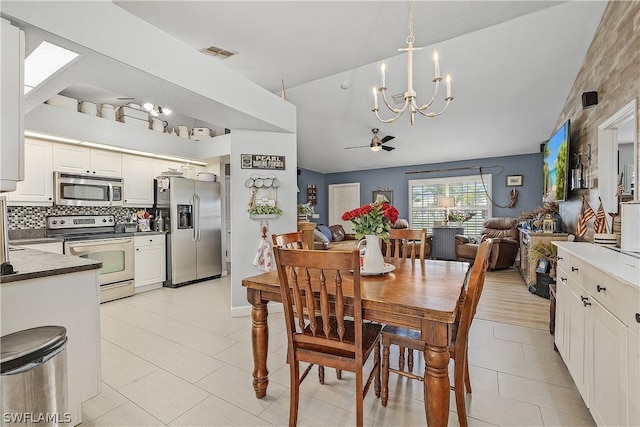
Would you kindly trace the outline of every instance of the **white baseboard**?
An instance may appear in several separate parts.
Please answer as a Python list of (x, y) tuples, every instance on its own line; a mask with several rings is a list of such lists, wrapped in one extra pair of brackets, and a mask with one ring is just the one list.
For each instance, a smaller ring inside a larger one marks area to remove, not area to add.
[[(236, 307), (232, 307), (230, 310), (230, 317), (234, 318), (235, 317), (243, 317), (250, 316), (252, 307), (250, 304), (246, 306)], [(283, 304), (274, 302), (268, 302), (268, 313), (283, 313)]]

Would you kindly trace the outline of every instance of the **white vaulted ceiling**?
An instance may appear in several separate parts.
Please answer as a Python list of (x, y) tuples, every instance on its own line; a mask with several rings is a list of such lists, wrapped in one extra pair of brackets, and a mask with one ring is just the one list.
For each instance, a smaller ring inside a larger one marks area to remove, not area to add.
[[(404, 165), (411, 165), (536, 152), (557, 126), (558, 117), (606, 6), (605, 1), (415, 1), (415, 45), (426, 48), (415, 55), (415, 83), (419, 104), (431, 98), (433, 71), (431, 52), (436, 48), (440, 55), (441, 72), (452, 74), (454, 100), (446, 114), (434, 119), (418, 116), (412, 127), (406, 114), (391, 125), (378, 122), (372, 112), (372, 86), (379, 84), (379, 64), (386, 61), (388, 94), (403, 93), (406, 89), (406, 56), (397, 52), (397, 48), (404, 47), (407, 33), (407, 1), (147, 1), (113, 1), (117, 6), (181, 42), (184, 49), (196, 51), (212, 45), (238, 53), (229, 59), (207, 58), (236, 72), (279, 96), (284, 79), (287, 100), (297, 108), (298, 166), (322, 172), (333, 172)], [(369, 144), (374, 126), (380, 128), (379, 136), (394, 135), (395, 139), (389, 142), (397, 150), (374, 153), (367, 149), (343, 150), (348, 146)], [(101, 82), (101, 89), (121, 94), (122, 82), (109, 87), (106, 76)], [(90, 89), (80, 81), (68, 88), (79, 96)], [(153, 91), (153, 80), (146, 89), (142, 80), (136, 86), (136, 96)], [(175, 92), (183, 105), (199, 94)], [(132, 31), (132, 28), (102, 28), (103, 33)], [(190, 64), (176, 62), (175, 67), (188, 69)], [(211, 125), (231, 127), (222, 120)]]

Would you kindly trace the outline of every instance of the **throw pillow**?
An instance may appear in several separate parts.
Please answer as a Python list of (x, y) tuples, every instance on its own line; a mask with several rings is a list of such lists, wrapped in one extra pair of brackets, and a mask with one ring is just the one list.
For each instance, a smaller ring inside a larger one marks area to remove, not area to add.
[(324, 225), (317, 225), (316, 228), (318, 230), (323, 234), (324, 234), (329, 241), (331, 241), (332, 237), (332, 235), (331, 231), (328, 226)]
[(344, 229), (342, 225), (333, 225), (329, 227), (332, 233), (332, 241), (336, 242), (343, 241), (345, 237), (345, 233)]
[(324, 234), (317, 229), (314, 229), (314, 241), (320, 241), (325, 244), (327, 245), (331, 242), (330, 241), (325, 234)]

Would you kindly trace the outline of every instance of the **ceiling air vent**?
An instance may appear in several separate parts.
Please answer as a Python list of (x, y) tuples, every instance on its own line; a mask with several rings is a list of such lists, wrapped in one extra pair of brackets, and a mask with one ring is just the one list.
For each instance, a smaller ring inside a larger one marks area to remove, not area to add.
[(205, 54), (220, 58), (221, 59), (226, 59), (234, 55), (235, 53), (236, 52), (229, 51), (218, 47), (212, 46), (205, 48), (200, 52), (206, 53)]

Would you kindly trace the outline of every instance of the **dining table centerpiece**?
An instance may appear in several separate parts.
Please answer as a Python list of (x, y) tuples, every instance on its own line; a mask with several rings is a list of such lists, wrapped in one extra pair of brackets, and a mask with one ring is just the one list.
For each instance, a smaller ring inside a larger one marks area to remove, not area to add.
[(351, 211), (344, 212), (342, 216), (342, 221), (350, 221), (354, 226), (355, 237), (359, 240), (364, 238), (366, 245), (366, 249), (362, 261), (362, 271), (366, 273), (383, 273), (385, 267), (379, 239), (388, 241), (390, 228), (398, 219), (399, 213), (397, 209), (389, 203), (380, 201), (364, 205)]

